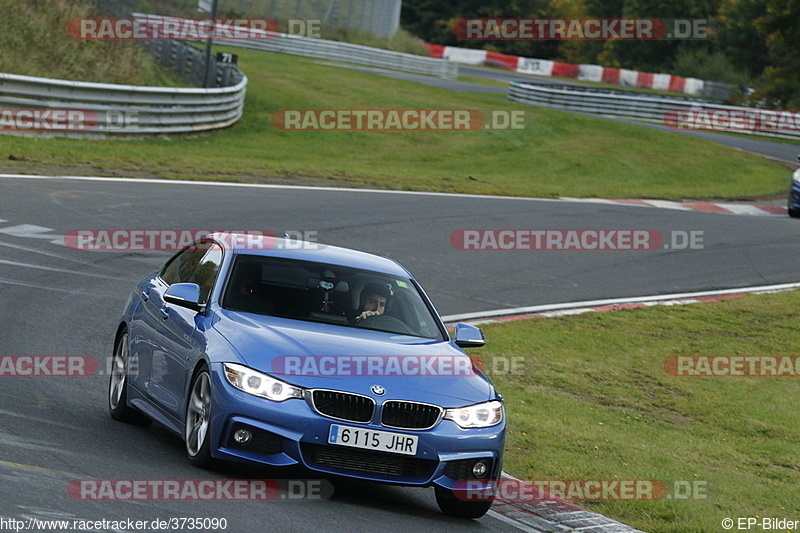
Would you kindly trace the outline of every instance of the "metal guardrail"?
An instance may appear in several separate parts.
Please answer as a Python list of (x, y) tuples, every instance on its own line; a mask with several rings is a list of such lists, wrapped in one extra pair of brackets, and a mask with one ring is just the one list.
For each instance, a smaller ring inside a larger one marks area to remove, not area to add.
[[(376, 67), (453, 79), (458, 76), (458, 64), (442, 59), (374, 48), (355, 44), (274, 32), (264, 32), (268, 38), (249, 40), (214, 40), (215, 44), (248, 49), (302, 56)], [(171, 18), (139, 13), (133, 13), (134, 18), (152, 19)]]
[(167, 88), (80, 82), (0, 73), (0, 106), (5, 110), (73, 110), (80, 126), (72, 130), (64, 128), (53, 130), (42, 124), (26, 129), (3, 129), (5, 133), (24, 133), (35, 132), (52, 136), (87, 136), (159, 134), (196, 132), (230, 126), (242, 116), (247, 80), (246, 76), (234, 86), (203, 89), (197, 88)]
[[(213, 78), (220, 87), (206, 88), (170, 88), (82, 82), (7, 74), (0, 73), (0, 108), (5, 113), (4, 120), (14, 122), (13, 128), (0, 122), (0, 131), (11, 134), (79, 137), (101, 137), (111, 135), (144, 135), (198, 132), (229, 127), (242, 117), (248, 78), (233, 66), (214, 63), (212, 67)], [(205, 72), (205, 64), (200, 50), (176, 41), (151, 41), (146, 44), (163, 65), (201, 85)], [(20, 112), (15, 110), (23, 110), (27, 117), (29, 110), (39, 110), (39, 123), (30, 119), (16, 121), (13, 117)], [(60, 114), (61, 120), (54, 120), (54, 111)], [(69, 124), (64, 121), (65, 113), (69, 113)]]
[[(145, 47), (158, 61), (161, 65), (179, 76), (188, 80), (197, 87), (203, 87), (206, 79), (205, 53), (200, 49), (175, 40), (146, 40), (141, 42)], [(225, 87), (238, 84), (243, 78), (243, 74), (232, 64), (218, 62), (212, 55), (210, 69), (209, 80), (214, 87)]]
[[(696, 114), (702, 111), (712, 115), (714, 111), (720, 111), (728, 114), (737, 113), (743, 116), (764, 116), (772, 111), (753, 108), (721, 105), (704, 99), (685, 97), (668, 97), (656, 95), (635, 95), (621, 91), (548, 84), (539, 85), (528, 82), (511, 82), (508, 91), (508, 98), (514, 102), (562, 110), (592, 114), (611, 115), (654, 121), (680, 129), (677, 125), (678, 113), (691, 111)], [(744, 128), (735, 129), (731, 127), (722, 131), (735, 131), (741, 133), (800, 139), (800, 129), (763, 130), (757, 131)], [(703, 130), (689, 126), (683, 129)], [(716, 131), (711, 126), (707, 131)]]

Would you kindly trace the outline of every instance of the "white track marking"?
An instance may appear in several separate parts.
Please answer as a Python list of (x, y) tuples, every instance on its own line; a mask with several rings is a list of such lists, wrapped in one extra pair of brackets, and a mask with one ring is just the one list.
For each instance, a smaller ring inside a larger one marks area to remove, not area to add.
[(769, 292), (775, 292), (800, 288), (800, 282), (752, 287), (746, 287), (717, 290), (634, 297), (562, 303), (524, 307), (510, 308), (445, 316), (441, 318), (446, 322), (453, 322), (469, 320), (474, 320), (520, 314), (531, 314), (570, 309), (636, 303), (643, 303), (664, 301), (733, 294)]
[[(54, 176), (15, 174), (0, 174), (0, 179), (28, 179), (51, 180), (67, 180), (113, 182), (171, 185), (207, 186), (220, 187), (236, 187), (274, 189), (360, 193), (369, 193), (445, 197), (489, 199), (499, 199), (529, 201), (558, 202), (563, 200), (526, 197), (481, 195), (475, 194), (412, 191), (335, 187), (326, 187), (268, 184), (239, 183), (160, 179), (142, 179), (118, 177), (78, 176)], [(583, 200), (575, 199), (576, 203)]]
[(50, 228), (29, 224), (18, 225), (0, 229), (0, 234), (8, 235), (18, 237), (27, 238), (46, 239), (55, 244), (64, 244), (64, 235), (47, 234), (53, 230)]
[(90, 295), (100, 297), (104, 297), (113, 296), (110, 294), (104, 294), (89, 292), (81, 288), (71, 289), (65, 289), (39, 284), (25, 282), (4, 278), (0, 278), (0, 284), (17, 286), (60, 292), (77, 295)]
[(100, 269), (110, 271), (114, 271), (113, 269), (89, 262), (77, 260), (66, 256), (50, 252), (48, 252), (25, 246), (12, 244), (3, 242), (0, 242), (0, 247), (6, 247), (21, 250), (46, 256), (58, 259), (62, 261), (70, 262), (89, 267), (99, 268)]
[(59, 268), (43, 266), (30, 263), (22, 262), (0, 259), (0, 264), (43, 270), (68, 274), (75, 275), (118, 281), (120, 280), (120, 276), (108, 276), (99, 274), (95, 274)]
[[(462, 198), (523, 201), (532, 202), (567, 202), (585, 204), (598, 204), (622, 207), (638, 207), (667, 208), (680, 211), (709, 213), (688, 206), (680, 202), (661, 200), (643, 200), (644, 204), (631, 203), (624, 201), (605, 199), (564, 197), (556, 198), (543, 198), (455, 193), (356, 188), (243, 183), (158, 179), (143, 179), (119, 177), (85, 176), (53, 176), (26, 174), (0, 174), (0, 179), (21, 179), (89, 181), (194, 186), (254, 188), (280, 190), (322, 191), (331, 192), (405, 195), (450, 198)], [(770, 216), (783, 216), (753, 206), (738, 204), (709, 204), (718, 206), (733, 212), (730, 214), (740, 214)]]

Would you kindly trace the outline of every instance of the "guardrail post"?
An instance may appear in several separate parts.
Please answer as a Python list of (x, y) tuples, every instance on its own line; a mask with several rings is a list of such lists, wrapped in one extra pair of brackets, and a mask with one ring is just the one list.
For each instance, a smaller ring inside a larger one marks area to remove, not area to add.
[[(205, 73), (203, 87), (209, 87), (211, 79), (211, 52), (213, 41), (213, 32), (211, 37), (207, 40), (205, 48)], [(217, 19), (218, 0), (212, 0), (211, 19)]]

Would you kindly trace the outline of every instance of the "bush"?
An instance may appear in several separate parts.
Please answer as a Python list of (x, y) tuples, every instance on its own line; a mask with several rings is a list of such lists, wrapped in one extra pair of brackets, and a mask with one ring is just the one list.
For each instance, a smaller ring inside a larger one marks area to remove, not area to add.
[(671, 69), (672, 74), (685, 77), (691, 77), (711, 81), (725, 82), (740, 86), (752, 86), (754, 81), (749, 75), (736, 68), (723, 52), (716, 51), (712, 52), (704, 49), (694, 49), (685, 47), (678, 50)]

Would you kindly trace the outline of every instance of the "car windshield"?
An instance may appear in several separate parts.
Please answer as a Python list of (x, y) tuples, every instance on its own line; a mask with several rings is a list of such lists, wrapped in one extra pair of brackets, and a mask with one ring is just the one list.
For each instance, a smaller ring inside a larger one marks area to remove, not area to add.
[(440, 340), (445, 339), (433, 314), (416, 286), (410, 279), (369, 271), (335, 265), (250, 255), (239, 255), (235, 260), (221, 300), (222, 307), (231, 310), (301, 320), (327, 323), (347, 327), (362, 328)]

